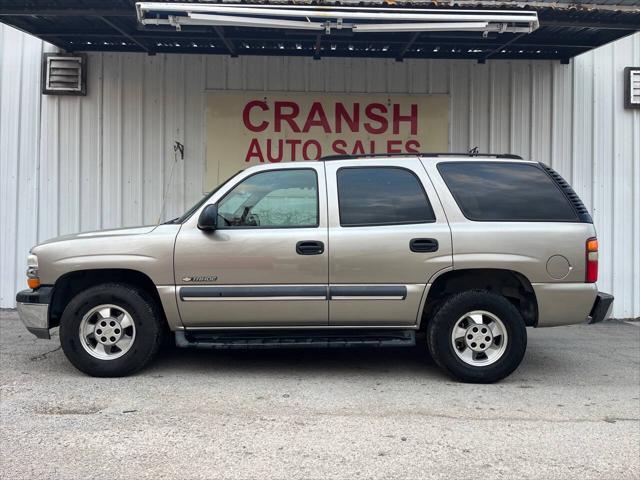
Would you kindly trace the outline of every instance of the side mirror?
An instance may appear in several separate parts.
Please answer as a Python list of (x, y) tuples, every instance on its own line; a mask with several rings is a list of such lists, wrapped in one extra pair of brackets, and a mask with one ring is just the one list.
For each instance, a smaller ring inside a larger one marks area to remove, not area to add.
[(217, 227), (218, 208), (216, 204), (207, 205), (201, 213), (198, 220), (198, 228), (206, 232), (211, 232), (215, 231)]

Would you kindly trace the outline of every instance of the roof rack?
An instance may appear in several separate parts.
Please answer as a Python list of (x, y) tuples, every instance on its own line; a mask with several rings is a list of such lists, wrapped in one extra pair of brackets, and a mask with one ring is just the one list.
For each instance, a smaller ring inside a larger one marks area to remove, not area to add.
[(331, 155), (323, 157), (318, 160), (322, 161), (345, 160), (367, 158), (392, 157), (414, 156), (423, 157), (460, 157), (460, 156), (473, 158), (476, 157), (490, 158), (509, 159), (514, 159), (523, 160), (521, 156), (513, 154), (476, 153), (468, 153), (470, 152), (460, 153), (442, 152), (438, 153), (430, 152), (424, 152), (422, 153), (395, 153), (391, 154), (387, 153), (362, 154), (354, 155)]

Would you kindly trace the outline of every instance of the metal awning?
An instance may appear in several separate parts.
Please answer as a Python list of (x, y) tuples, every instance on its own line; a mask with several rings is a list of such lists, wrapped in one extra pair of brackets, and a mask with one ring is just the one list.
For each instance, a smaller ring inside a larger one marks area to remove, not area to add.
[(70, 52), (91, 51), (111, 51), (161, 53), (188, 53), (240, 55), (285, 55), (325, 57), (429, 58), (500, 59), (558, 59), (564, 61), (586, 51), (640, 30), (640, 8), (630, 0), (572, 1), (459, 1), (455, 2), (399, 1), (392, 6), (382, 2), (325, 1), (318, 5), (309, 0), (300, 0), (294, 5), (281, 1), (241, 2), (234, 0), (214, 2), (140, 2), (138, 8), (133, 0), (27, 0), (0, 0), (0, 21), (32, 34)]

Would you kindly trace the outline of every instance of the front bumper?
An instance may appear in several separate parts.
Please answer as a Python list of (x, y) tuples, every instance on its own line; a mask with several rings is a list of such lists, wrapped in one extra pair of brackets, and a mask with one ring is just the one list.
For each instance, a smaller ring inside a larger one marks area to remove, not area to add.
[(19, 317), (29, 332), (33, 333), (37, 338), (49, 339), (50, 335), (49, 318), (48, 311), (53, 289), (52, 287), (41, 287), (35, 290), (25, 290), (21, 291), (16, 295), (17, 309)]
[(613, 304), (614, 297), (611, 295), (599, 291), (590, 313), (588, 323), (591, 324), (598, 323), (603, 321), (610, 317), (611, 312)]

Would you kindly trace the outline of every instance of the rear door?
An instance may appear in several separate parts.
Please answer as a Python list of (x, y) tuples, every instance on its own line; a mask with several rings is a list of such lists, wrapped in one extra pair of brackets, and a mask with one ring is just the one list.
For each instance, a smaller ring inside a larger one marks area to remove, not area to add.
[(450, 229), (434, 189), (419, 159), (404, 159), (391, 165), (389, 160), (360, 160), (326, 161), (329, 221), (329, 284), (330, 288), (329, 325), (411, 326), (416, 324), (425, 290), (430, 278), (439, 271), (452, 267), (452, 253)]

